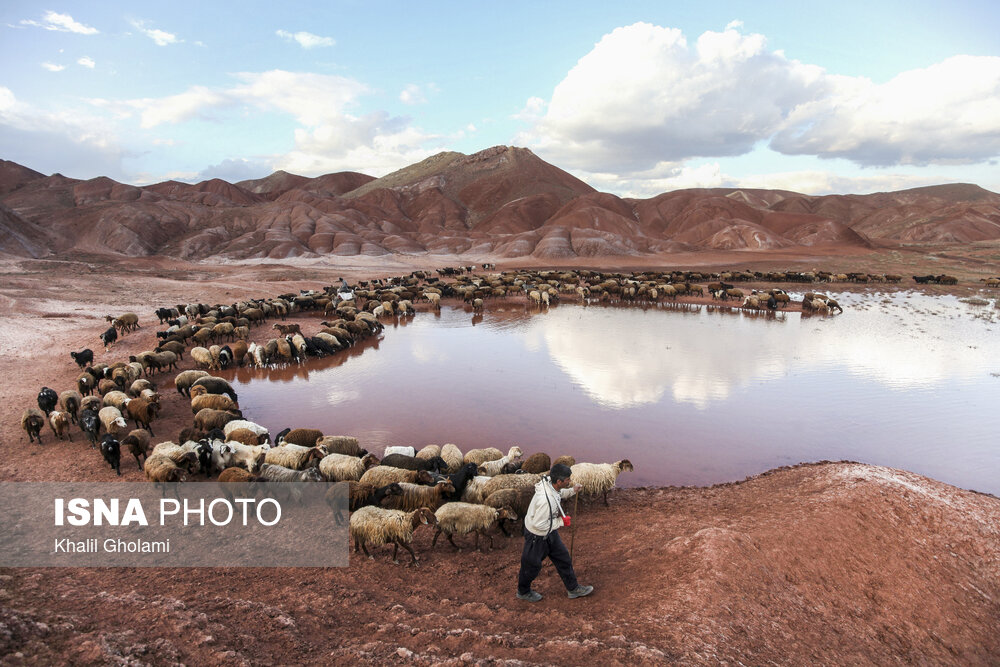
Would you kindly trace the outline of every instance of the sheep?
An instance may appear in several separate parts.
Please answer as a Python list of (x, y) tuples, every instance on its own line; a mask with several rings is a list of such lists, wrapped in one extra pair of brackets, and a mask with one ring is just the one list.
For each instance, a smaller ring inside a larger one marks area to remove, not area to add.
[(150, 435), (155, 435), (151, 428), (151, 421), (158, 416), (159, 408), (158, 402), (145, 397), (140, 397), (129, 400), (126, 404), (126, 410), (129, 416), (134, 422), (137, 428), (142, 427), (149, 431)]
[(118, 337), (118, 333), (114, 326), (112, 326), (99, 336), (100, 339), (104, 345), (106, 352), (110, 345), (114, 344)]
[[(380, 506), (384, 499), (389, 496), (397, 496), (402, 494), (402, 490), (398, 483), (392, 483), (378, 487), (359, 482), (351, 481), (349, 485), (349, 511), (354, 512), (365, 506)], [(329, 498), (335, 487), (331, 487), (327, 494)], [(342, 519), (338, 524), (342, 523)]]
[(397, 554), (400, 545), (410, 553), (412, 559), (411, 563), (415, 565), (418, 560), (410, 545), (416, 526), (436, 523), (436, 518), (432, 510), (423, 506), (409, 513), (372, 506), (366, 506), (353, 513), (350, 518), (350, 533), (355, 545), (355, 553), (360, 547), (368, 558), (375, 559), (368, 551), (367, 545), (377, 546), (390, 543), (394, 545), (392, 559), (398, 565)]
[(548, 472), (551, 468), (552, 464), (549, 455), (540, 452), (531, 455), (522, 463), (521, 468), (524, 472), (537, 474)]
[(506, 455), (499, 459), (484, 462), (479, 465), (480, 474), (488, 476), (495, 476), (501, 473), (506, 465), (515, 459), (521, 457), (523, 451), (517, 446), (511, 447)]
[(120, 410), (112, 406), (108, 406), (101, 409), (98, 414), (101, 424), (106, 432), (120, 438), (128, 434), (127, 424)]
[(431, 485), (435, 482), (430, 472), (423, 470), (409, 470), (383, 465), (377, 465), (366, 470), (359, 480), (360, 483), (376, 486), (382, 486), (390, 483), (405, 482), (417, 484)]
[(334, 453), (358, 457), (362, 457), (369, 453), (367, 450), (360, 447), (357, 438), (351, 436), (337, 435), (332, 435), (328, 436), (324, 436), (315, 442), (316, 446), (321, 446), (326, 447), (331, 454)]
[(360, 458), (353, 456), (331, 453), (321, 459), (318, 467), (326, 481), (334, 482), (349, 481), (359, 481), (368, 469), (378, 465), (378, 460), (372, 453)]
[(106, 315), (105, 319), (112, 324), (112, 326), (123, 333), (140, 328), (138, 321), (138, 317), (135, 313), (127, 312), (116, 318), (110, 315)]
[(225, 424), (231, 421), (242, 418), (242, 414), (238, 410), (232, 411), (223, 411), (206, 408), (199, 411), (194, 417), (194, 424), (196, 428), (204, 431), (208, 431), (214, 428), (223, 428)]
[(107, 378), (103, 378), (98, 381), (97, 386), (97, 391), (99, 395), (103, 396), (110, 392), (119, 390), (119, 386), (112, 380)]
[(443, 479), (431, 486), (413, 484), (401, 482), (400, 486), (403, 491), (402, 495), (389, 500), (387, 507), (409, 511), (422, 507), (428, 507), (433, 510), (437, 509), (444, 501), (444, 495), (454, 493), (454, 486), (449, 479)]
[(572, 480), (583, 487), (582, 493), (589, 495), (603, 494), (604, 504), (608, 505), (607, 494), (615, 485), (618, 475), (624, 471), (633, 471), (634, 467), (626, 458), (617, 462), (597, 464), (589, 463), (581, 463), (571, 466)]
[(206, 368), (211, 369), (215, 367), (215, 361), (210, 352), (207, 348), (198, 346), (191, 349), (189, 353), (192, 360), (196, 363), (199, 368)]
[(268, 482), (316, 482), (323, 481), (321, 473), (315, 468), (309, 468), (302, 470), (296, 470), (274, 464), (265, 463), (261, 467), (259, 479)]
[[(162, 483), (181, 482), (186, 481), (187, 477), (183, 468), (179, 466), (170, 458), (164, 455), (151, 454), (145, 461), (143, 467), (147, 480), (158, 484)], [(189, 452), (186, 455), (196, 460), (196, 454)]]
[(140, 455), (144, 460), (151, 454), (150, 439), (150, 433), (143, 429), (134, 429), (125, 438), (121, 440), (121, 444), (126, 446), (135, 459), (140, 470), (143, 470), (143, 463), (140, 459)]
[(89, 409), (97, 412), (104, 406), (102, 398), (98, 396), (89, 396), (82, 399), (81, 404), (81, 411)]
[(218, 479), (219, 483), (251, 483), (257, 481), (258, 477), (239, 467), (228, 467), (222, 471)]
[(81, 404), (83, 399), (79, 392), (72, 390), (63, 391), (59, 396), (59, 401), (62, 408), (65, 412), (69, 413), (72, 422), (76, 423)]
[(505, 455), (498, 449), (490, 447), (491, 448), (469, 450), (465, 455), (463, 459), (464, 463), (472, 463), (481, 464), (485, 462), (500, 459)]
[(123, 392), (115, 390), (117, 391), (111, 391), (104, 395), (102, 402), (104, 407), (111, 406), (122, 410), (123, 408), (129, 400), (128, 395)]
[[(181, 445), (168, 441), (157, 444), (152, 450), (149, 456), (166, 456), (172, 460), (178, 465), (184, 467), (186, 466), (189, 472), (196, 472), (200, 467), (200, 463), (198, 459), (198, 443), (191, 441), (186, 442)], [(187, 456), (193, 453), (193, 457)]]
[(88, 396), (94, 391), (96, 383), (95, 377), (88, 373), (84, 373), (77, 377), (77, 389), (81, 395)]
[(568, 455), (564, 455), (556, 458), (552, 463), (553, 465), (560, 464), (573, 468), (571, 467), (577, 463), (574, 457)]
[(440, 456), (447, 464), (449, 473), (454, 473), (461, 469), (465, 462), (462, 453), (456, 445), (448, 443), (442, 446)]
[(204, 394), (193, 397), (191, 401), (191, 406), (192, 414), (197, 414), (201, 409), (208, 408), (219, 410), (239, 410), (238, 404), (233, 401), (228, 396), (216, 394)]
[[(287, 432), (282, 439), (285, 443), (307, 447), (311, 447), (316, 445), (318, 440), (323, 437), (323, 432), (316, 429), (302, 428), (296, 428)], [(282, 440), (278, 440), (279, 444)]]
[(433, 444), (429, 444), (419, 450), (415, 455), (417, 458), (426, 459), (430, 459), (441, 455), (441, 446)]
[(448, 467), (445, 461), (441, 457), (437, 457), (430, 459), (420, 459), (399, 454), (391, 454), (382, 459), (382, 465), (390, 466), (412, 470), (427, 470), (439, 473), (446, 471)]
[(165, 341), (159, 344), (154, 350), (155, 353), (160, 353), (166, 351), (174, 353), (179, 360), (183, 360), (183, 354), (185, 350), (185, 345), (179, 341), (175, 340), (171, 340), (169, 341)]
[(86, 434), (91, 443), (92, 448), (96, 447), (97, 443), (97, 439), (101, 428), (101, 423), (97, 409), (93, 409), (83, 408), (80, 413), (78, 420), (82, 431)]
[(86, 348), (79, 352), (70, 351), (70, 356), (81, 369), (93, 363), (93, 350)]
[(481, 495), (483, 499), (487, 498), (493, 493), (501, 489), (512, 488), (516, 489), (529, 487), (532, 488), (541, 480), (542, 476), (538, 474), (503, 474), (492, 478), (482, 486)]
[(231, 441), (238, 442), (245, 445), (253, 447), (262, 444), (260, 435), (249, 429), (237, 428), (239, 429), (233, 429), (230, 433), (226, 435), (226, 440)]
[(282, 336), (297, 334), (301, 334), (300, 324), (285, 324), (275, 323), (273, 325), (273, 329), (278, 330)]
[(221, 470), (227, 467), (237, 466), (242, 467), (251, 472), (259, 471), (260, 467), (265, 463), (267, 453), (271, 448), (267, 445), (259, 445), (255, 447), (249, 447), (239, 443), (230, 441), (225, 443), (219, 442), (213, 442), (213, 450), (211, 456), (211, 466), (213, 470)]
[(120, 441), (110, 434), (105, 434), (101, 440), (100, 449), (103, 458), (119, 476), (121, 476), (120, 465)]
[(265, 442), (269, 443), (271, 442), (268, 429), (253, 422), (246, 420), (233, 420), (224, 425), (223, 430), (227, 438), (234, 431), (240, 429), (250, 430), (257, 435), (261, 443)]
[(383, 452), (383, 457), (392, 454), (398, 454), (410, 457), (414, 457), (416, 452), (412, 446), (386, 446)]
[(205, 387), (208, 393), (217, 394), (227, 394), (234, 402), (238, 402), (238, 397), (229, 382), (222, 378), (211, 376), (198, 378), (192, 385), (192, 387), (201, 386)]
[(321, 460), (329, 453), (322, 447), (306, 447), (290, 444), (284, 444), (277, 447), (267, 449), (264, 462), (283, 466), (295, 470), (301, 470), (307, 467), (317, 467)]
[(72, 443), (71, 435), (69, 432), (69, 426), (71, 422), (71, 418), (69, 412), (54, 411), (48, 414), (48, 421), (52, 430), (59, 439), (63, 439), (64, 434)]
[(211, 375), (208, 372), (200, 370), (188, 370), (180, 373), (175, 377), (175, 383), (178, 393), (183, 395), (190, 396), (190, 386), (197, 380)]
[[(521, 488), (509, 488), (496, 491), (482, 500), (482, 504), (495, 508), (504, 507), (508, 507), (512, 509), (516, 515), (515, 521), (525, 516), (535, 492), (534, 487), (523, 487)], [(507, 534), (504, 524), (501, 522), (500, 526), (505, 535)]]
[(477, 475), (468, 480), (463, 490), (459, 500), (463, 502), (481, 504), (485, 498), (484, 491), (486, 484), (495, 478), (484, 476)]
[(492, 536), (487, 531), (501, 520), (517, 520), (517, 516), (510, 507), (495, 508), (481, 505), (459, 502), (452, 502), (442, 506), (436, 510), (437, 525), (435, 534), (431, 546), (434, 547), (439, 536), (444, 533), (448, 540), (457, 550), (462, 551), (453, 541), (453, 536), (457, 534), (464, 535), (470, 533), (476, 533), (475, 549), (479, 550), (479, 539), (480, 535), (489, 539), (490, 543), (489, 550), (494, 546)]
[(42, 444), (40, 433), (46, 421), (44, 412), (36, 408), (28, 408), (22, 413), (21, 420), (21, 428), (25, 431), (29, 438), (29, 444), (36, 439), (38, 444)]
[(47, 414), (55, 409), (58, 403), (58, 396), (55, 391), (47, 387), (43, 387), (38, 394), (37, 399), (38, 408), (45, 414)]
[(145, 390), (155, 390), (155, 386), (149, 379), (137, 379), (129, 385), (128, 391), (126, 392), (129, 397), (137, 397)]

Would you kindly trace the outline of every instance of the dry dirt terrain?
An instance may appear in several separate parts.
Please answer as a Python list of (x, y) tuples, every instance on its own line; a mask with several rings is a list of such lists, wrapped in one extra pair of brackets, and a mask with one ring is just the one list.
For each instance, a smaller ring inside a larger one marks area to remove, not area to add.
[[(608, 506), (581, 506), (574, 519), (576, 572), (597, 590), (588, 598), (568, 601), (553, 569), (546, 565), (536, 585), (546, 598), (535, 606), (513, 598), (521, 542), (516, 537), (491, 553), (430, 546), (431, 530), (419, 531), (414, 545), (422, 560), (417, 568), (393, 565), (384, 551), (373, 561), (352, 556), (348, 569), (5, 569), (0, 572), (0, 663), (9, 664), (379, 664), (394, 663), (629, 664), (999, 664), (1000, 647), (1000, 501), (902, 471), (849, 462), (823, 462), (775, 470), (738, 483), (702, 488), (638, 488), (613, 492)], [(375, 277), (470, 261), (416, 257), (349, 258), (311, 263), (202, 265), (164, 259), (119, 260), (79, 255), (67, 261), (0, 260), (0, 400), (7, 408), (0, 426), (0, 480), (141, 480), (135, 461), (124, 458), (119, 479), (75, 431), (73, 443), (57, 441), (46, 426), (44, 446), (29, 445), (17, 421), (44, 384), (60, 391), (71, 386), (78, 372), (67, 353), (90, 346), (98, 361), (116, 360), (153, 346), (156, 305), (195, 301), (224, 303), (332, 284), (338, 278)], [(818, 257), (776, 253), (701, 254), (637, 259), (605, 258), (605, 268), (785, 267), (957, 274), (959, 288), (929, 287), (929, 291), (975, 292), (977, 279), (996, 269), (994, 247), (960, 253), (943, 247), (932, 255), (899, 249)], [(144, 326), (105, 354), (97, 340), (105, 313), (137, 311)], [(170, 387), (171, 373), (162, 378), (166, 415), (153, 425), (163, 440), (190, 423), (190, 409)]]

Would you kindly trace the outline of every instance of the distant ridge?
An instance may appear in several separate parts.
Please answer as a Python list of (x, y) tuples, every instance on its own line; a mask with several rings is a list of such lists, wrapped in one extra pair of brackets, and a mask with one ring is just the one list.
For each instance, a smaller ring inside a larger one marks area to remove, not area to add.
[(433, 253), (547, 259), (604, 256), (628, 256), (702, 250), (761, 250), (820, 247), (866, 249), (878, 243), (961, 243), (1000, 240), (1000, 196), (973, 184), (956, 183), (865, 195), (810, 196), (790, 191), (743, 188), (688, 189), (664, 193), (647, 199), (625, 199), (598, 191), (565, 171), (546, 162), (524, 147), (496, 146), (471, 155), (445, 151), (380, 178), (354, 172), (340, 172), (312, 178), (280, 171), (263, 178), (230, 183), (217, 178), (194, 184), (168, 181), (138, 188), (103, 177), (82, 181), (55, 174), (49, 177), (7, 160), (0, 162), (0, 252), (22, 256), (79, 251), (115, 253), (128, 256), (161, 255), (198, 260), (213, 258), (237, 259)]

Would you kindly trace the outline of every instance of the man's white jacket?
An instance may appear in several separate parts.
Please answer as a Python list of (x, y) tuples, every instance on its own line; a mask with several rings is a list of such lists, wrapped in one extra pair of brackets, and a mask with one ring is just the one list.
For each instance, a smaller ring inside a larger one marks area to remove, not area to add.
[(557, 492), (546, 476), (535, 485), (535, 493), (527, 510), (524, 521), (525, 528), (531, 533), (540, 536), (547, 536), (551, 530), (557, 530), (563, 526), (562, 517), (564, 513), (560, 503), (560, 499), (572, 497), (575, 493), (572, 487), (566, 488)]

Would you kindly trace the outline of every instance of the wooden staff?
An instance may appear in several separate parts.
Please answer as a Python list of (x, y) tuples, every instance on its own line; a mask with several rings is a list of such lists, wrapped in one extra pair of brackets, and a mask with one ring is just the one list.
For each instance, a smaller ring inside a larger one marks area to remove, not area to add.
[(575, 529), (577, 525), (575, 518), (577, 514), (577, 508), (579, 496), (579, 493), (574, 494), (574, 500), (573, 519), (571, 519), (571, 542), (570, 555), (572, 560), (573, 553), (573, 549), (575, 545)]

